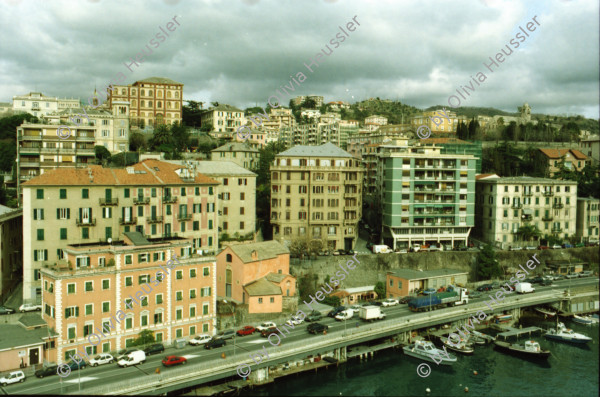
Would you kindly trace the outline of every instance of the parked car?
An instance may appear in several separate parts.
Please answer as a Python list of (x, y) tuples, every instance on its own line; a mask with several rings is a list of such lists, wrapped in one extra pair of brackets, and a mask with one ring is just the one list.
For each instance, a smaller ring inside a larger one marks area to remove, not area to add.
[(43, 378), (47, 376), (55, 375), (57, 374), (58, 366), (56, 365), (52, 365), (50, 366), (44, 367), (36, 371), (35, 372), (35, 376), (39, 378)]
[(89, 360), (89, 362), (90, 366), (95, 367), (99, 365), (107, 364), (111, 364), (114, 362), (114, 358), (111, 354), (103, 353)]
[(328, 256), (330, 255), (330, 251), (328, 250), (321, 250), (323, 251), (319, 251), (318, 255), (321, 256)]
[(25, 378), (23, 371), (13, 371), (15, 372), (10, 372), (7, 376), (3, 377), (0, 378), (0, 385), (5, 386), (9, 384), (17, 383), (21, 383), (24, 382)]
[(477, 291), (484, 292), (484, 291), (488, 291), (493, 289), (491, 284), (484, 284), (482, 285), (477, 287)]
[(148, 356), (153, 355), (151, 354), (163, 353), (165, 349), (163, 345), (164, 344), (159, 343), (158, 344), (154, 344), (144, 349), (144, 353)]
[(124, 357), (116, 363), (121, 367), (127, 367), (142, 364), (146, 361), (146, 353), (141, 350), (135, 350)]
[(509, 249), (509, 251), (518, 251), (523, 249), (522, 247), (518, 246), (510, 246)]
[(391, 298), (389, 298), (382, 301), (382, 306), (386, 307), (389, 306), (394, 306), (399, 304), (398, 300)]
[(335, 308), (328, 313), (327, 316), (330, 317), (334, 317), (340, 313), (341, 312), (347, 309), (345, 306), (340, 306), (336, 308)]
[(562, 248), (566, 249), (569, 248), (574, 248), (574, 245), (569, 243), (564, 243), (563, 245), (562, 243)]
[(481, 297), (483, 294), (481, 292), (475, 291), (469, 291), (468, 294), (469, 298), (473, 299)]
[(579, 276), (579, 274), (577, 273), (573, 273), (569, 274), (565, 276), (567, 279), (578, 278)]
[(67, 364), (72, 371), (74, 370), (83, 369), (87, 366), (87, 364), (84, 359), (79, 361), (78, 362), (74, 360), (70, 360)]
[(413, 252), (419, 252), (421, 250), (421, 246), (419, 245), (413, 245), (411, 248)]
[(239, 336), (252, 335), (257, 330), (252, 326), (244, 326), (243, 328), (237, 331), (237, 335)]
[(271, 328), (266, 328), (261, 331), (260, 332), (261, 337), (268, 337), (270, 334), (278, 332), (276, 327), (269, 327)]
[(290, 326), (293, 326), (302, 324), (305, 321), (294, 315), (289, 319), (284, 323)]
[(368, 302), (367, 305), (382, 306), (383, 306), (382, 302), (378, 301), (370, 301), (372, 302)]
[(177, 356), (171, 355), (173, 356), (169, 356), (165, 357), (162, 361), (162, 364), (167, 367), (175, 365), (184, 365), (187, 363), (187, 359), (185, 357)]
[(19, 311), (22, 313), (32, 311), (41, 311), (42, 307), (41, 305), (26, 304), (22, 304), (19, 308)]
[(580, 273), (579, 272), (579, 277), (586, 277), (593, 276), (594, 272), (592, 271), (584, 271)]
[(558, 274), (560, 275), (555, 275), (554, 278), (555, 282), (557, 280), (564, 280), (566, 278), (565, 275), (562, 275)]
[(526, 245), (525, 250), (536, 250), (536, 247), (534, 246), (527, 246)]
[(539, 283), (541, 286), (549, 286), (553, 284), (552, 280), (545, 279), (543, 280)]
[(343, 249), (339, 249), (335, 251), (334, 254), (335, 256), (335, 252), (339, 253), (336, 255), (346, 255), (346, 251)]
[(127, 356), (131, 353), (138, 350), (139, 349), (124, 349), (118, 352), (119, 355), (118, 355), (116, 360), (117, 362), (121, 360)]
[(443, 250), (442, 246), (439, 246), (439, 247), (436, 245), (432, 245), (429, 247), (429, 251), (443, 251)]
[(196, 346), (204, 344), (210, 341), (212, 338), (211, 336), (206, 334), (201, 334), (203, 335), (198, 335), (191, 339), (190, 339), (188, 343), (191, 345), (195, 345)]
[(353, 256), (357, 253), (354, 250), (350, 249), (345, 251), (346, 253), (346, 255), (349, 255)]
[(265, 329), (271, 328), (275, 328), (276, 326), (277, 325), (273, 322), (265, 322), (256, 327), (256, 330), (260, 332), (264, 330)]
[(428, 288), (423, 291), (424, 296), (425, 295), (428, 295), (433, 294), (437, 291), (436, 290), (435, 288)]
[(367, 242), (366, 246), (366, 250), (367, 249), (372, 251), (372, 248), (374, 244), (371, 242)]
[(406, 304), (413, 298), (409, 296), (408, 296), (401, 298), (399, 301), (400, 304)]
[(549, 247), (545, 245), (540, 245), (539, 247), (538, 245), (538, 250), (545, 250), (549, 249)]
[(209, 341), (210, 342), (205, 343), (204, 348), (210, 350), (211, 350), (214, 348), (218, 348), (226, 345), (226, 340), (217, 338), (214, 338)]
[(312, 323), (308, 325), (307, 330), (309, 333), (313, 334), (317, 334), (321, 333), (325, 335), (327, 333), (328, 327), (329, 326), (319, 323)]
[(14, 310), (10, 308), (4, 306), (0, 306), (0, 315), (10, 314), (14, 313)]
[(562, 247), (562, 246), (558, 244), (555, 244), (551, 246), (551, 249), (561, 249)]
[(230, 329), (219, 332), (215, 337), (215, 338), (224, 339), (230, 339), (234, 337), (236, 333), (234, 330)]
[(408, 253), (407, 249), (402, 249), (396, 248), (395, 253), (401, 254), (405, 254)]
[(319, 321), (322, 317), (321, 313), (317, 311), (313, 311), (306, 317), (305, 321), (310, 322), (312, 322)]

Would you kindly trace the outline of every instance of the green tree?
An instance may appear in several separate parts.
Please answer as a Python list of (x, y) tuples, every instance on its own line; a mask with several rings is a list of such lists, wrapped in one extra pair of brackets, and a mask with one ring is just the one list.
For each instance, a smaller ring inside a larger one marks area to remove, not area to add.
[(130, 151), (132, 151), (137, 152), (138, 150), (143, 151), (146, 149), (147, 145), (145, 138), (143, 134), (138, 132), (134, 132), (130, 134), (129, 139), (129, 147)]
[(201, 114), (203, 113), (202, 106), (205, 103), (189, 100), (187, 100), (187, 105), (183, 105), (182, 110), (182, 121), (184, 125), (192, 127), (201, 126)]
[(16, 165), (15, 161), (16, 157), (16, 145), (14, 140), (5, 139), (7, 140), (0, 141), (0, 170), (7, 172), (11, 170), (14, 165)]
[(94, 148), (95, 155), (97, 162), (97, 163), (102, 164), (105, 160), (109, 161), (111, 157), (111, 153), (110, 152), (106, 147), (97, 145)]
[(480, 279), (487, 280), (498, 277), (502, 276), (503, 273), (501, 269), (495, 256), (495, 252), (490, 244), (486, 244), (483, 248), (479, 253), (476, 259), (477, 263), (477, 270), (476, 275), (478, 280)]
[(310, 295), (314, 296), (316, 289), (316, 281), (319, 277), (315, 274), (311, 273), (307, 273), (299, 278), (298, 283), (298, 292), (302, 301), (311, 301)]
[(159, 146), (167, 144), (167, 145), (172, 143), (172, 137), (170, 131), (166, 125), (159, 125), (157, 129), (155, 130), (153, 135), (150, 139), (150, 146), (152, 150), (156, 150)]
[(204, 124), (200, 129), (201, 132), (210, 132), (212, 131), (212, 127), (208, 124)]
[(536, 239), (540, 237), (542, 234), (538, 227), (535, 225), (522, 225), (518, 230), (516, 234), (521, 237), (522, 240), (528, 242), (532, 240), (532, 239)]
[(150, 344), (154, 342), (155, 342), (153, 331), (149, 330), (144, 330), (139, 333), (137, 339), (136, 337), (132, 343), (133, 346), (141, 346)]
[(171, 126), (170, 130), (172, 138), (173, 143), (175, 148), (178, 152), (182, 152), (188, 149), (190, 138), (190, 134), (188, 128), (178, 123), (176, 123)]
[(327, 296), (323, 299), (322, 303), (333, 307), (337, 307), (341, 305), (341, 301), (339, 297), (335, 296)]
[(385, 298), (386, 296), (386, 286), (384, 282), (378, 281), (375, 286), (374, 289), (374, 291), (377, 295), (379, 299)]
[(25, 122), (36, 123), (41, 122), (38, 118), (32, 115), (27, 113), (26, 113), (0, 118), (0, 140), (8, 139), (16, 141), (16, 134), (17, 128)]

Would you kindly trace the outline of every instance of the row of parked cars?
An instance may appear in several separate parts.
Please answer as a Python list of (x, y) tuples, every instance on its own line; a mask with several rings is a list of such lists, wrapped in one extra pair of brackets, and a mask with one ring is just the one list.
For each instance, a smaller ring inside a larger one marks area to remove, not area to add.
[[(42, 305), (24, 304), (19, 307), (18, 311), (22, 313), (32, 311), (41, 311)], [(11, 308), (4, 306), (0, 306), (0, 315), (12, 314), (15, 313), (15, 310)]]

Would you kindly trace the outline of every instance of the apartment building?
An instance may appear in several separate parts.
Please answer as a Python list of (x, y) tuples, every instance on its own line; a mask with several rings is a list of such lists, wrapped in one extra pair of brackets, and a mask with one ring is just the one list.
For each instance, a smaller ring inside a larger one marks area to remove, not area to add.
[(128, 102), (130, 105), (130, 118), (132, 126), (144, 129), (147, 126), (152, 126), (156, 124), (173, 124), (182, 122), (183, 90), (183, 84), (167, 78), (159, 77), (151, 77), (146, 79), (135, 82), (129, 85), (114, 85), (112, 90), (108, 90), (108, 106), (113, 107), (113, 102)]
[(379, 115), (373, 115), (365, 118), (364, 124), (366, 125), (370, 124), (374, 125), (381, 126), (387, 125), (388, 120), (387, 117)]
[(455, 133), (458, 125), (458, 119), (456, 113), (448, 110), (438, 109), (439, 110), (423, 112), (423, 115), (419, 116), (413, 116), (411, 119), (411, 126), (416, 130), (423, 125), (427, 126), (432, 132), (439, 133)]
[(55, 264), (47, 264), (41, 269), (42, 301), (43, 305), (42, 318), (56, 333), (54, 347), (49, 351), (50, 361), (65, 362), (78, 350), (91, 356), (100, 353), (116, 352), (123, 348), (130, 347), (141, 331), (150, 330), (157, 341), (171, 344), (175, 339), (190, 338), (199, 333), (213, 334), (216, 323), (216, 262), (214, 257), (192, 254), (193, 241), (189, 238), (145, 238), (140, 232), (124, 232), (121, 239), (103, 243), (68, 244), (64, 249), (65, 259)]
[(357, 132), (359, 128), (349, 125), (340, 123), (339, 121), (333, 121), (328, 117), (325, 122), (312, 123), (306, 124), (298, 124), (293, 127), (285, 127), (281, 129), (280, 139), (289, 147), (297, 145), (322, 145), (329, 142), (343, 149), (346, 148), (349, 137)]
[(482, 168), (482, 141), (466, 141), (453, 137), (444, 137), (440, 138), (434, 137), (428, 137), (430, 138), (420, 139), (420, 143), (424, 145), (434, 145), (441, 148), (441, 154), (469, 154), (473, 155), (477, 158), (476, 165), (476, 173), (480, 175)]
[(597, 135), (593, 136), (590, 136), (586, 138), (581, 140), (579, 144), (580, 150), (582, 152), (588, 157), (593, 165), (598, 166), (600, 161), (600, 137)]
[(316, 108), (320, 108), (323, 104), (324, 100), (324, 96), (313, 95), (310, 95), (306, 96), (298, 96), (292, 99), (293, 104), (296, 106), (300, 106), (306, 102), (307, 100), (311, 100), (314, 101)]
[(256, 174), (230, 161), (191, 161), (169, 160), (167, 162), (191, 167), (196, 173), (210, 177), (220, 183), (217, 203), (218, 221), (218, 229), (221, 236), (226, 233), (229, 237), (253, 235), (256, 230)]
[(322, 245), (324, 241), (328, 249), (354, 249), (358, 235), (357, 224), (362, 215), (362, 181), (364, 172), (359, 161), (346, 152), (331, 143), (327, 143), (319, 146), (296, 146), (276, 155), (271, 168), (271, 218), (274, 239), (287, 245), (294, 239), (308, 239), (316, 245)]
[(496, 175), (483, 175), (478, 177), (476, 184), (476, 234), (485, 241), (502, 249), (512, 246), (524, 246), (529, 244), (519, 234), (520, 227), (528, 225), (535, 226), (541, 231), (542, 236), (551, 235), (562, 238), (575, 235), (576, 227), (577, 185), (576, 181), (566, 181), (542, 178), (524, 177), (500, 177)]
[(560, 169), (560, 166), (563, 162), (566, 169), (572, 171), (581, 172), (588, 162), (588, 157), (578, 150), (572, 149), (539, 148), (537, 154), (537, 159), (547, 165), (548, 177), (554, 176)]
[(282, 244), (276, 241), (266, 241), (257, 243), (231, 245), (223, 249), (217, 256), (218, 279), (217, 288), (219, 299), (231, 300), (239, 304), (248, 305), (248, 313), (281, 313), (284, 308), (288, 308), (296, 303), (296, 277), (289, 275), (289, 250)]
[(23, 210), (11, 208), (0, 205), (0, 302), (4, 302), (4, 300), (18, 285), (22, 278), (22, 256)]
[(193, 250), (204, 253), (216, 251), (218, 244), (217, 192), (218, 182), (211, 178), (194, 172), (189, 168), (156, 160), (149, 159), (129, 167), (120, 169), (91, 166), (87, 168), (61, 168), (47, 172), (23, 184), (23, 211), (24, 215), (23, 234), (23, 298), (25, 302), (38, 302), (41, 295), (40, 270), (45, 264), (52, 264), (65, 258), (64, 250), (68, 244), (96, 243), (100, 241), (120, 240), (125, 232), (137, 231), (150, 238), (179, 236), (193, 239)]
[(31, 92), (25, 95), (13, 96), (13, 101), (12, 108), (13, 112), (25, 112), (38, 117), (46, 116), (54, 112), (72, 108), (78, 108), (81, 106), (79, 98), (69, 98), (71, 99), (46, 96), (39, 92)]
[(450, 246), (465, 244), (475, 222), (474, 215), (475, 193), (475, 157), (470, 155), (442, 154), (440, 148), (416, 145), (410, 146), (398, 146), (382, 145), (377, 148), (379, 155), (377, 179), (377, 188), (379, 192), (379, 205), (381, 209), (382, 238), (383, 242), (393, 248), (405, 249), (414, 244), (430, 244)]
[(576, 236), (580, 239), (581, 242), (599, 242), (600, 209), (600, 200), (593, 198), (584, 198), (579, 197), (577, 200)]
[(225, 104), (219, 104), (216, 106), (208, 109), (201, 114), (201, 126), (203, 127), (207, 125), (211, 127), (211, 131), (226, 132), (233, 133), (241, 126), (246, 124), (246, 119), (243, 111), (233, 106)]
[(258, 150), (252, 147), (247, 142), (243, 143), (228, 143), (211, 151), (211, 161), (231, 161), (246, 169), (251, 170), (255, 169), (259, 166), (260, 154)]

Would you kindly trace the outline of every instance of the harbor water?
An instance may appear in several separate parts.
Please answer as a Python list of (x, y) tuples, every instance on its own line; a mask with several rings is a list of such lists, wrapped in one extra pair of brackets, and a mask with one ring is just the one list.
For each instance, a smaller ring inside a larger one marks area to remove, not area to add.
[[(452, 366), (439, 366), (429, 362), (432, 371), (428, 377), (419, 377), (415, 369), (423, 361), (403, 355), (402, 349), (392, 349), (375, 353), (375, 357), (360, 361), (355, 359), (335, 367), (308, 372), (277, 379), (274, 383), (242, 392), (243, 395), (275, 396), (279, 395), (302, 396), (482, 396), (569, 396), (586, 397), (599, 395), (599, 325), (585, 326), (568, 321), (564, 324), (576, 332), (586, 334), (594, 339), (586, 345), (580, 346), (548, 340), (539, 334), (519, 338), (519, 342), (530, 339), (540, 342), (541, 347), (551, 350), (552, 356), (546, 361), (531, 361), (495, 351), (492, 344), (483, 346), (477, 345), (473, 356), (458, 355), (458, 361)], [(533, 325), (546, 329), (555, 326), (555, 322), (539, 320), (523, 322), (523, 327)]]

